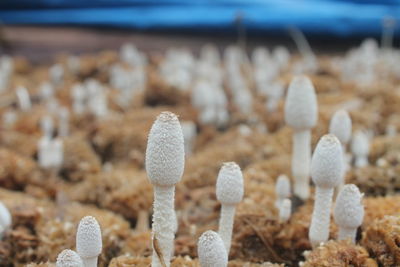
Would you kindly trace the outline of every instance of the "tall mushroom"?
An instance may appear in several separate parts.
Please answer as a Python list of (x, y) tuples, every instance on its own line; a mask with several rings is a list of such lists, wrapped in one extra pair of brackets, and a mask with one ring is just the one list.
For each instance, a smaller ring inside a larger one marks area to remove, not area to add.
[(181, 179), (184, 169), (184, 139), (180, 123), (177, 116), (170, 112), (162, 112), (157, 118), (152, 127), (149, 134), (146, 152), (146, 169), (148, 177), (154, 188), (153, 222), (152, 226), (153, 248), (152, 267), (170, 266), (171, 255), (173, 250), (174, 230), (176, 222), (174, 206), (175, 186)]
[(339, 184), (338, 188), (339, 192), (345, 183), (345, 175), (348, 168), (347, 164), (346, 155), (346, 148), (351, 138), (352, 128), (352, 122), (350, 117), (347, 111), (343, 110), (337, 110), (334, 114), (330, 122), (329, 132), (337, 137), (341, 143), (343, 152), (343, 163), (344, 165), (342, 178)]
[(314, 208), (312, 216), (311, 225), (309, 231), (309, 238), (312, 245), (314, 247), (318, 246), (321, 242), (326, 242), (329, 237), (330, 214), (334, 189), (339, 183), (342, 173), (343, 166), (342, 153), (342, 148), (339, 140), (333, 134), (329, 134), (322, 137), (315, 148), (311, 165), (311, 173), (312, 179), (316, 186)]
[(308, 199), (310, 194), (309, 183), (310, 168), (311, 148), (311, 130), (316, 124), (318, 116), (317, 105), (317, 100), (314, 87), (310, 79), (305, 76), (295, 76), (292, 80), (289, 86), (285, 104), (285, 122), (294, 130), (293, 139), (292, 166), (292, 173), (294, 180), (294, 194), (304, 200)]
[(224, 163), (218, 175), (216, 187), (216, 192), (217, 198), (221, 203), (221, 211), (219, 225), (219, 230), (218, 232), (224, 242), (227, 254), (229, 255), (230, 248), (231, 244), (232, 232), (234, 222), (234, 218), (236, 206), (242, 199), (244, 194), (243, 177), (240, 167), (236, 163), (232, 162)]

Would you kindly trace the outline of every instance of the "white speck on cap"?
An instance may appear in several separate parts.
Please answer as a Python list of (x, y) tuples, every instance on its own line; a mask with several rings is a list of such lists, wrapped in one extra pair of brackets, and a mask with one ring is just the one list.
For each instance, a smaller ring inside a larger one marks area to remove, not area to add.
[(100, 226), (95, 218), (91, 216), (87, 216), (82, 218), (79, 224), (76, 236), (76, 246), (78, 254), (84, 259), (88, 258), (97, 257), (101, 253), (102, 249), (102, 239)]
[(339, 193), (335, 203), (334, 216), (335, 223), (342, 227), (349, 228), (356, 228), (361, 225), (364, 215), (364, 208), (362, 204), (362, 199), (363, 195), (360, 192), (357, 186), (353, 184), (346, 184), (343, 188)]
[(311, 128), (315, 126), (317, 121), (318, 115), (317, 99), (314, 87), (311, 81), (308, 77), (300, 75), (293, 78), (289, 86), (286, 98), (285, 105), (285, 120), (288, 125), (297, 130), (306, 130)]
[(219, 234), (210, 230), (203, 233), (200, 237), (198, 243), (198, 255), (201, 267), (226, 267), (228, 262), (228, 258), (226, 250), (223, 242)]
[(319, 187), (326, 188), (331, 188), (336, 187), (339, 183), (342, 175), (343, 165), (343, 160), (342, 147), (339, 140), (335, 136), (331, 134), (327, 134), (322, 137), (319, 141), (315, 149), (312, 157), (311, 166), (311, 174), (313, 182)]
[(4, 228), (2, 229), (6, 229), (11, 226), (12, 222), (12, 218), (10, 213), (6, 206), (1, 202), (0, 203), (0, 225)]
[(232, 162), (228, 162), (223, 164), (222, 168), (220, 170), (217, 178), (216, 191), (217, 198), (221, 203), (226, 204), (237, 204), (242, 200), (244, 192), (243, 177), (240, 167), (236, 163)]
[(352, 122), (350, 117), (347, 111), (343, 110), (339, 110), (334, 113), (334, 114), (330, 122), (329, 132), (334, 135), (339, 139), (342, 144), (346, 144), (350, 141), (351, 137), (352, 129)]
[(149, 134), (146, 152), (146, 169), (149, 179), (153, 185), (164, 186), (172, 186), (179, 182), (183, 174), (185, 157), (184, 154), (184, 139), (182, 130), (177, 116), (170, 112), (162, 112), (157, 118), (152, 127)]
[(78, 254), (74, 251), (69, 249), (64, 249), (58, 256), (56, 262), (56, 267), (82, 267), (84, 266), (82, 260)]

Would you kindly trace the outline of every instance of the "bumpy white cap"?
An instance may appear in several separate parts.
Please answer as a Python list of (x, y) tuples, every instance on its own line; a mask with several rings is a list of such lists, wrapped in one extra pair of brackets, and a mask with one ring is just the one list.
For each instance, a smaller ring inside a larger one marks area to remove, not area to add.
[(351, 138), (352, 126), (352, 122), (350, 117), (347, 111), (343, 110), (338, 110), (333, 116), (330, 122), (329, 132), (337, 137), (343, 145), (347, 144), (350, 140)]
[(152, 127), (149, 134), (146, 152), (146, 170), (150, 180), (153, 185), (164, 186), (172, 186), (179, 182), (183, 174), (185, 158), (184, 153), (184, 139), (180, 123), (176, 115), (170, 112), (162, 112), (157, 118)]
[(346, 184), (337, 196), (334, 212), (334, 217), (335, 223), (341, 227), (348, 228), (356, 228), (361, 225), (363, 220), (364, 214), (364, 208), (362, 202), (363, 193), (361, 194), (357, 186), (353, 184)]
[(201, 267), (226, 267), (228, 262), (228, 258), (226, 250), (223, 242), (219, 234), (210, 230), (203, 233), (200, 237), (198, 243), (198, 255)]
[(6, 206), (1, 202), (0, 203), (0, 227), (1, 225), (3, 229), (6, 229), (10, 227), (12, 223), (12, 218), (10, 213)]
[(322, 137), (319, 141), (315, 149), (312, 157), (311, 166), (311, 174), (313, 182), (319, 187), (327, 188), (331, 188), (336, 187), (339, 183), (342, 175), (343, 167), (343, 156), (342, 147), (339, 140), (335, 136), (331, 134), (327, 134)]
[(367, 156), (369, 152), (369, 140), (367, 135), (362, 131), (357, 131), (354, 135), (352, 141), (351, 148), (354, 155), (359, 156)]
[(237, 204), (242, 200), (244, 192), (243, 177), (240, 167), (236, 163), (232, 162), (225, 162), (219, 172), (217, 179), (216, 190), (217, 199), (223, 204)]
[(297, 130), (304, 130), (309, 129), (315, 126), (317, 121), (318, 115), (317, 99), (314, 87), (311, 81), (308, 77), (304, 76), (295, 76), (292, 80), (289, 86), (286, 98), (285, 105), (285, 120), (288, 125)]
[(277, 180), (275, 188), (277, 196), (282, 199), (290, 196), (290, 182), (287, 176), (285, 175), (280, 175)]
[(74, 251), (69, 249), (64, 249), (58, 256), (56, 262), (56, 267), (82, 267), (84, 266), (82, 260), (78, 254)]
[(97, 257), (101, 253), (102, 249), (102, 239), (100, 226), (95, 218), (91, 216), (87, 216), (82, 218), (79, 224), (76, 236), (76, 246), (78, 254), (84, 259), (89, 258)]

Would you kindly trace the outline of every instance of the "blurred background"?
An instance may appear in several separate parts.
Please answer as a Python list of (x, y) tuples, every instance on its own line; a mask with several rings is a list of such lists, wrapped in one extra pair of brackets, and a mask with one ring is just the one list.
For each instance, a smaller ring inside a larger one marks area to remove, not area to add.
[(373, 37), (381, 41), (384, 28), (394, 32), (394, 46), (398, 43), (399, 27), (395, 24), (400, 18), (400, 0), (183, 0), (9, 0), (2, 0), (0, 4), (1, 31), (0, 36), (1, 52), (9, 54), (18, 54), (27, 56), (34, 61), (46, 60), (55, 53), (65, 51), (77, 53), (84, 53), (107, 49), (116, 49), (126, 42), (132, 42), (140, 49), (146, 51), (161, 51), (170, 46), (186, 46), (198, 50), (204, 43), (213, 42), (222, 47), (238, 41), (249, 50), (259, 44), (270, 45), (282, 44), (293, 50), (297, 49), (293, 40), (293, 35), (303, 33), (310, 43), (313, 50), (319, 52), (337, 52), (359, 44), (361, 40), (367, 37)]

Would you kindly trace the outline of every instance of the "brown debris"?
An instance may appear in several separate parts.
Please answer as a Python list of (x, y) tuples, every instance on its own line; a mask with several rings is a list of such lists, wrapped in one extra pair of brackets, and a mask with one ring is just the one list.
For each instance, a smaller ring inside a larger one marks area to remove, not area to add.
[(373, 259), (369, 258), (368, 252), (363, 247), (359, 246), (353, 244), (348, 241), (328, 241), (327, 243), (318, 247), (311, 251), (308, 251), (305, 255), (306, 260), (302, 266), (303, 267), (345, 267), (349, 266), (360, 267), (378, 267), (377, 263)]
[(400, 266), (400, 218), (397, 214), (397, 216), (385, 216), (381, 219), (376, 220), (368, 227), (363, 232), (361, 244), (366, 248), (374, 259), (382, 266), (388, 267), (391, 266)]
[(100, 172), (101, 168), (100, 160), (90, 146), (88, 142), (81, 138), (76, 136), (69, 137), (63, 138), (64, 149), (64, 153), (63, 164), (60, 171), (60, 175), (66, 180), (72, 182), (76, 182), (84, 180), (88, 176)]

